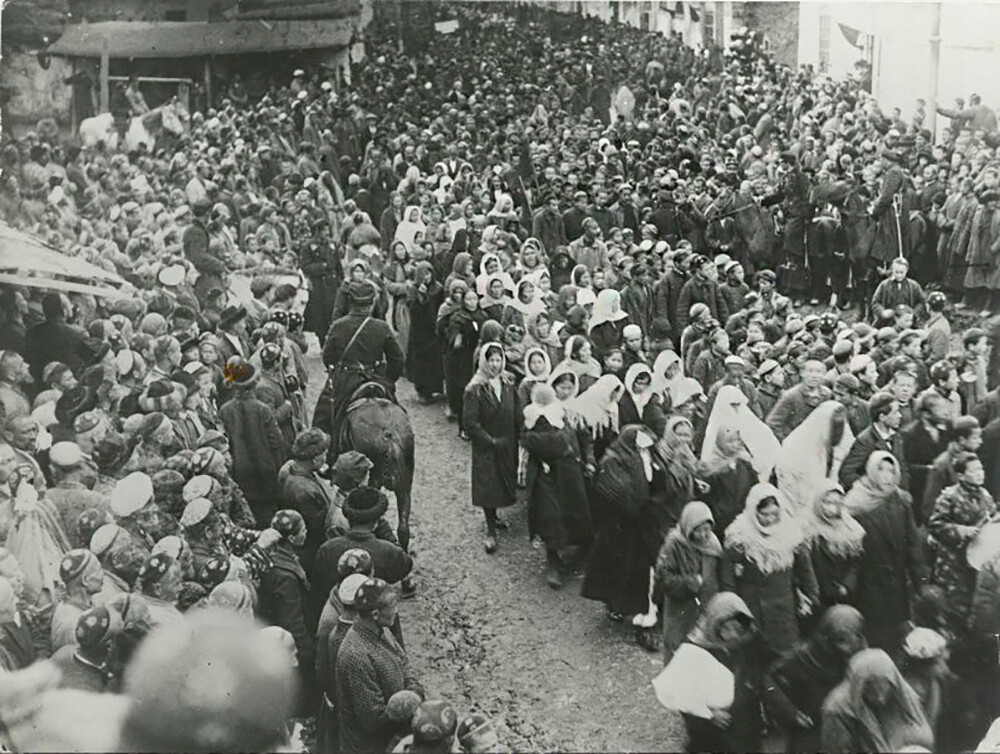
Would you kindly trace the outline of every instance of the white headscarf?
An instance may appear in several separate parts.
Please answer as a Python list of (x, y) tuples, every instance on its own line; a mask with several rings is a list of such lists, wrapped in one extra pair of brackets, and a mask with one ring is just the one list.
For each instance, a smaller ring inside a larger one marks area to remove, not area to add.
[[(743, 512), (738, 515), (725, 531), (725, 547), (735, 546), (765, 575), (792, 568), (794, 561), (795, 550), (804, 541), (804, 532), (798, 521), (790, 512), (784, 495), (775, 487), (766, 483), (759, 483), (749, 490)], [(761, 503), (770, 496), (776, 499), (780, 509), (780, 518), (774, 525), (767, 527), (762, 526), (757, 516), (757, 510)]]
[[(426, 233), (426, 226), (422, 219), (421, 210), (419, 206), (412, 205), (405, 208), (402, 219), (397, 226), (394, 236), (393, 241), (400, 241), (404, 243), (408, 251), (412, 250), (417, 232)], [(417, 213), (417, 219), (413, 221), (409, 219), (414, 211)]]
[[(494, 277), (499, 276), (503, 282), (505, 291), (512, 294), (515, 290), (515, 286), (510, 274), (502, 270), (502, 265), (499, 256), (494, 253), (487, 253), (482, 258), (480, 264), (480, 273), (476, 278), (476, 283), (477, 293), (481, 296), (485, 294), (488, 283)], [(490, 260), (496, 261), (500, 271), (493, 273), (486, 273), (487, 267)]]
[(597, 326), (606, 322), (617, 322), (628, 317), (627, 313), (622, 310), (620, 293), (615, 289), (605, 288), (597, 295), (593, 310), (588, 327), (588, 334)]
[(836, 480), (840, 467), (855, 439), (849, 425), (845, 422), (843, 437), (833, 450), (830, 467), (827, 471), (827, 453), (832, 418), (837, 411), (843, 411), (844, 407), (838, 401), (828, 400), (819, 405), (783, 442), (776, 466), (778, 486), (788, 499), (791, 509), (796, 512), (810, 510), (817, 490), (824, 486), (827, 480)]
[(572, 401), (572, 408), (573, 412), (595, 437), (604, 429), (610, 429), (613, 433), (617, 434), (619, 430), (619, 419), (617, 399), (614, 394), (624, 390), (623, 382), (616, 376), (611, 374), (607, 374), (602, 376), (588, 389)]
[(625, 375), (624, 384), (626, 390), (631, 397), (635, 405), (639, 415), (641, 417), (644, 409), (654, 395), (651, 384), (641, 393), (634, 392), (634, 383), (639, 376), (644, 374), (649, 376), (652, 380), (652, 373), (650, 369), (647, 365), (640, 362), (630, 366)]
[(748, 399), (738, 387), (731, 385), (722, 385), (718, 392), (707, 425), (700, 456), (701, 461), (705, 463), (717, 453), (717, 440), (719, 432), (725, 428), (732, 428), (738, 431), (745, 445), (752, 464), (761, 481), (768, 480), (781, 452), (781, 445), (770, 428), (753, 413), (748, 404)]
[[(657, 355), (652, 368), (653, 378), (652, 389), (664, 399), (669, 395), (672, 400), (676, 388), (684, 378), (683, 361), (674, 350), (664, 350)], [(666, 378), (666, 371), (675, 363), (679, 366), (678, 373), (672, 378)]]

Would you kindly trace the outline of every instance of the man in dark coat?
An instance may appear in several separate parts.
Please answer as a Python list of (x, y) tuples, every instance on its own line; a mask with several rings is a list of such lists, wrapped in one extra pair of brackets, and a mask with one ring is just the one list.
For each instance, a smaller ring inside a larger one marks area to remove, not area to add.
[(211, 247), (210, 239), (205, 220), (212, 206), (209, 200), (195, 202), (193, 206), (194, 220), (184, 231), (182, 238), (182, 246), (185, 257), (192, 263), (200, 274), (195, 283), (195, 292), (201, 305), (206, 305), (208, 292), (214, 288), (227, 289), (224, 278), (228, 266)]
[(551, 195), (546, 198), (545, 204), (534, 213), (532, 220), (532, 236), (539, 239), (548, 254), (552, 254), (558, 246), (567, 246), (569, 242), (563, 218), (559, 211), (559, 201), (555, 195)]
[(783, 441), (795, 428), (800, 425), (819, 404), (832, 397), (832, 391), (823, 384), (827, 367), (821, 361), (810, 359), (802, 366), (802, 382), (785, 391), (766, 418), (766, 422), (779, 441)]
[(387, 398), (394, 399), (396, 381), (404, 371), (404, 355), (387, 322), (371, 317), (376, 294), (375, 285), (366, 281), (352, 281), (348, 288), (350, 307), (349, 313), (332, 324), (326, 338), (323, 351), (323, 360), (330, 374), (326, 400), (321, 396), (314, 415), (314, 425), (328, 431), (331, 438), (330, 456), (336, 457), (341, 420), (348, 404), (357, 389), (368, 382), (381, 386)]
[(947, 433), (950, 423), (949, 415), (950, 405), (947, 399), (935, 392), (925, 392), (917, 403), (917, 419), (901, 431), (904, 456), (905, 463), (900, 465), (909, 472), (909, 484), (900, 482), (904, 489), (908, 489), (916, 502), (914, 513), (918, 527), (924, 523), (922, 517), (923, 509), (920, 504), (923, 500), (928, 476), (936, 458), (947, 449)]
[(315, 683), (315, 636), (317, 617), (310, 599), (310, 584), (296, 552), (306, 540), (306, 525), (303, 518), (295, 510), (278, 510), (269, 525), (281, 537), (269, 553), (273, 566), (261, 578), (259, 590), (260, 614), (262, 619), (271, 625), (278, 626), (289, 632), (294, 640), (302, 686), (300, 694), (300, 708), (304, 714), (313, 712), (317, 699)]
[[(279, 499), (281, 506), (295, 510), (304, 518), (307, 528), (306, 540), (300, 552), (300, 558), (311, 582), (317, 582), (315, 570), (316, 553), (325, 538), (325, 522), (332, 500), (330, 491), (317, 472), (325, 465), (329, 444), (329, 437), (319, 428), (311, 428), (302, 432), (296, 437), (291, 449), (291, 459), (283, 465), (278, 475)], [(321, 593), (317, 596), (321, 599), (326, 596)]]
[(387, 630), (396, 620), (398, 598), (395, 589), (380, 578), (373, 578), (361, 585), (355, 593), (355, 606), (357, 618), (340, 645), (335, 663), (335, 704), (340, 740), (340, 751), (349, 754), (383, 751), (387, 749), (394, 735), (405, 732), (409, 724), (401, 725), (389, 717), (389, 705), (394, 695), (403, 690), (413, 691), (421, 700), (425, 694), (423, 688), (410, 669), (405, 651)]
[[(17, 597), (13, 586), (7, 578), (0, 576), (0, 671), (13, 672), (27, 667), (36, 660), (36, 649), (26, 619), (18, 614)], [(0, 560), (4, 559), (3, 551), (0, 551)]]
[(784, 219), (782, 234), (782, 249), (788, 269), (782, 277), (786, 291), (794, 295), (802, 295), (806, 289), (806, 272), (804, 266), (806, 250), (806, 232), (812, 216), (813, 208), (809, 200), (811, 189), (810, 181), (800, 166), (797, 154), (791, 150), (782, 154), (782, 161), (778, 192), (765, 198), (760, 202), (764, 208), (779, 203)]
[(679, 344), (683, 330), (677, 327), (680, 296), (684, 286), (688, 281), (688, 266), (689, 256), (686, 250), (681, 249), (675, 253), (673, 267), (655, 284), (653, 291), (653, 309), (654, 317), (661, 317), (667, 319), (670, 324), (674, 343)]
[[(574, 195), (574, 205), (562, 215), (566, 238), (571, 242), (583, 235), (583, 221), (591, 216), (587, 205), (588, 197), (586, 191), (577, 191)], [(549, 253), (553, 250), (548, 249)]]
[(26, 336), (26, 356), (32, 376), (41, 384), (43, 368), (50, 362), (57, 361), (65, 364), (79, 377), (84, 367), (84, 343), (87, 333), (81, 328), (67, 323), (67, 316), (62, 297), (57, 293), (48, 293), (42, 301), (43, 313), (46, 321), (30, 329)]
[(692, 260), (691, 267), (693, 274), (681, 290), (677, 303), (676, 320), (672, 320), (676, 333), (683, 333), (689, 322), (691, 307), (697, 303), (703, 303), (708, 306), (713, 319), (721, 323), (726, 323), (730, 314), (724, 298), (719, 290), (717, 282), (718, 273), (713, 261), (700, 254)]
[(375, 573), (382, 579), (392, 584), (402, 582), (410, 573), (413, 567), (413, 558), (395, 543), (376, 538), (374, 528), (388, 508), (388, 500), (385, 494), (373, 487), (360, 487), (351, 492), (343, 506), (343, 512), (351, 527), (346, 535), (330, 539), (320, 546), (316, 555), (314, 593), (321, 601), (326, 599), (333, 584), (339, 559), (347, 550), (358, 549), (366, 551), (371, 555)]
[(226, 380), (235, 386), (234, 397), (219, 409), (219, 416), (230, 442), (233, 464), (232, 476), (243, 491), (259, 526), (266, 528), (277, 509), (278, 489), (277, 479), (279, 470), (288, 457), (288, 450), (271, 407), (254, 397), (254, 388), (259, 377), (257, 370), (246, 361), (227, 364)]
[(217, 330), (217, 348), (221, 362), (225, 363), (235, 355), (248, 360), (251, 354), (251, 349), (246, 337), (246, 325), (247, 309), (241, 306), (230, 306), (225, 308), (221, 314)]
[(303, 329), (307, 332), (314, 332), (319, 339), (324, 336), (328, 330), (332, 319), (332, 312), (338, 290), (344, 278), (344, 271), (339, 253), (334, 249), (329, 236), (329, 224), (325, 221), (317, 221), (313, 227), (313, 239), (303, 246), (299, 253), (300, 268), (311, 284), (309, 296), (305, 311), (305, 321)]
[(857, 435), (840, 468), (838, 477), (842, 486), (847, 490), (865, 473), (865, 467), (872, 452), (880, 450), (892, 453), (899, 463), (901, 471), (901, 486), (905, 488), (907, 468), (904, 455), (903, 439), (899, 432), (902, 418), (899, 404), (890, 393), (882, 392), (873, 396), (867, 404), (872, 424)]

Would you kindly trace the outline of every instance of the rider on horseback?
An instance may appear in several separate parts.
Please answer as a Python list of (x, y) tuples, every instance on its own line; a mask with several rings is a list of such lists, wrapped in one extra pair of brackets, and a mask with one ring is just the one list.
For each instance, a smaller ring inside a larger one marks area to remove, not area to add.
[(377, 292), (374, 285), (367, 281), (352, 281), (348, 288), (350, 307), (348, 314), (336, 320), (330, 327), (323, 350), (323, 360), (329, 372), (329, 379), (320, 397), (314, 417), (314, 425), (324, 429), (331, 437), (330, 458), (336, 458), (343, 418), (352, 400), (361, 397), (383, 397), (395, 402), (395, 382), (403, 373), (404, 357), (398, 342), (385, 321), (372, 317), (372, 311)]

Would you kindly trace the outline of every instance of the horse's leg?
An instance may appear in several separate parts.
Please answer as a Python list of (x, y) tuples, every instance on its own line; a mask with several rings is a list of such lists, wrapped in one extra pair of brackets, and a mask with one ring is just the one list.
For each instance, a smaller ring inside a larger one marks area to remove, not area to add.
[(409, 522), (411, 510), (411, 489), (395, 490), (397, 506), (397, 515), (398, 519), (397, 534), (400, 546), (407, 552), (410, 539), (410, 531)]

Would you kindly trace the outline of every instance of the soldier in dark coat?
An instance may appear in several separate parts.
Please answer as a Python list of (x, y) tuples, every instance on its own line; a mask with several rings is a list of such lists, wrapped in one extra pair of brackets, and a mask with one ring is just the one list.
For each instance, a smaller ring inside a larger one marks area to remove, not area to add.
[(304, 245), (299, 254), (300, 266), (310, 284), (309, 298), (305, 310), (304, 331), (313, 332), (320, 338), (324, 337), (331, 323), (334, 304), (338, 290), (344, 278), (344, 273), (340, 257), (332, 245), (328, 235), (329, 229), (328, 222), (318, 220), (313, 227), (314, 238)]
[(463, 425), (472, 443), (472, 504), (484, 510), (487, 527), (487, 536), (483, 547), (491, 554), (496, 550), (497, 510), (515, 503), (518, 456), (518, 432), (522, 419), (522, 411), (515, 387), (504, 372), (505, 362), (503, 347), (498, 343), (490, 343), (480, 350), (478, 370), (466, 387), (463, 402)]
[(323, 360), (331, 376), (319, 399), (314, 416), (314, 425), (328, 432), (331, 438), (330, 457), (336, 458), (341, 420), (347, 405), (356, 390), (367, 382), (376, 383), (383, 388), (387, 397), (394, 400), (396, 380), (403, 374), (404, 357), (399, 345), (388, 324), (384, 320), (372, 318), (372, 310), (376, 296), (375, 286), (367, 281), (353, 281), (349, 288), (350, 312), (333, 323), (327, 335), (323, 352)]
[(259, 525), (266, 528), (277, 507), (278, 488), (277, 481), (278, 471), (287, 458), (288, 451), (277, 421), (271, 408), (253, 396), (253, 390), (259, 375), (252, 365), (244, 361), (229, 366), (230, 373), (228, 378), (236, 388), (234, 397), (220, 409), (219, 415), (230, 442), (233, 464), (232, 476), (244, 492), (248, 503)]
[(909, 186), (909, 181), (901, 166), (903, 160), (902, 155), (892, 150), (886, 150), (882, 154), (883, 175), (879, 194), (872, 207), (872, 216), (876, 224), (874, 239), (871, 251), (872, 258), (878, 262), (885, 263), (899, 256), (909, 258), (905, 232), (901, 237), (900, 232), (905, 219), (902, 215), (902, 201)]
[(778, 192), (761, 200), (763, 206), (770, 206), (779, 203), (784, 217), (784, 223), (782, 233), (782, 247), (785, 271), (782, 277), (783, 288), (791, 295), (803, 296), (807, 285), (807, 274), (804, 267), (806, 252), (806, 231), (809, 226), (813, 210), (809, 200), (811, 189), (809, 179), (802, 170), (796, 153), (790, 151), (782, 154), (783, 168)]

